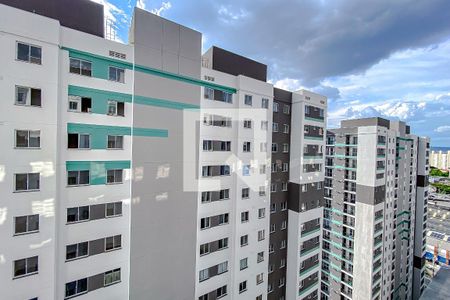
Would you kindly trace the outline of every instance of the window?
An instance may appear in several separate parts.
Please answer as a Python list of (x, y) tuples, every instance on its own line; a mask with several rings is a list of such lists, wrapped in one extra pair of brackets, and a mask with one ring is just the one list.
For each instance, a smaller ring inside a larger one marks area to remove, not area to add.
[(39, 216), (40, 215), (36, 214), (35, 215), (21, 216), (15, 217), (14, 220), (15, 228), (15, 232), (14, 230), (15, 235), (23, 234), (27, 233), (31, 233), (39, 231)]
[(229, 215), (228, 213), (224, 213), (226, 214), (219, 215), (218, 225), (220, 225), (227, 224), (229, 220)]
[(87, 97), (84, 97), (69, 95), (68, 100), (69, 98), (69, 105), (68, 110), (73, 112), (77, 112), (90, 113), (92, 108), (92, 99)]
[(249, 142), (244, 142), (243, 145), (243, 152), (251, 152), (251, 143)]
[(283, 124), (283, 133), (284, 133), (288, 134), (289, 132), (289, 125), (285, 124)]
[(277, 191), (277, 184), (276, 183), (272, 183), (271, 186), (271, 191), (272, 193)]
[(268, 283), (268, 293), (269, 293), (273, 292), (273, 288), (272, 283)]
[(211, 194), (212, 196), (211, 192), (202, 192), (202, 196), (201, 199), (202, 203), (212, 202), (211, 201)]
[(89, 220), (90, 210), (89, 206), (80, 206), (82, 207), (68, 208), (67, 211), (67, 223), (70, 223), (82, 221)]
[(221, 287), (216, 290), (216, 298), (218, 299), (225, 296), (227, 293), (227, 287), (226, 285)]
[(286, 240), (282, 240), (280, 244), (280, 249), (282, 249), (286, 248)]
[(90, 178), (90, 171), (88, 170), (82, 170), (78, 171), (68, 171), (67, 184), (69, 186), (88, 185), (90, 181), (89, 176)]
[(121, 281), (121, 269), (119, 268), (104, 273), (104, 286), (107, 286)]
[(260, 218), (260, 219), (265, 217), (265, 208), (261, 208), (259, 209), (258, 210), (258, 218)]
[(267, 165), (264, 164), (260, 165), (260, 174), (266, 174), (266, 166)]
[(106, 237), (105, 240), (105, 251), (109, 251), (119, 249), (121, 248), (121, 235), (114, 235), (116, 236)]
[(214, 98), (214, 89), (206, 87), (204, 89), (204, 97), (205, 99), (209, 99), (213, 100)]
[(283, 153), (288, 153), (289, 151), (289, 144), (285, 143), (283, 145)]
[(229, 189), (222, 189), (224, 190), (220, 190), (219, 193), (219, 200), (224, 200), (229, 199)]
[(260, 145), (260, 152), (267, 152), (267, 143), (265, 142), (261, 142)]
[(280, 203), (280, 208), (282, 211), (287, 209), (287, 202), (285, 201)]
[(258, 233), (258, 241), (261, 241), (265, 239), (265, 230), (259, 230)]
[(277, 171), (277, 163), (273, 162), (272, 164), (271, 162), (271, 171), (272, 173), (276, 173)]
[(276, 211), (276, 203), (272, 203), (271, 206), (271, 213), (277, 212)]
[(41, 64), (42, 62), (42, 51), (41, 47), (31, 45), (19, 42), (17, 42), (17, 57), (16, 55), (17, 60), (31, 63), (36, 64)]
[(65, 292), (65, 296), (66, 298), (82, 294), (87, 292), (87, 278), (82, 279), (78, 280), (72, 282), (66, 283)]
[(15, 174), (15, 190), (16, 192), (25, 191), (36, 191), (40, 189), (40, 173), (21, 173), (19, 174)]
[(202, 218), (201, 221), (200, 227), (201, 229), (205, 229), (210, 227), (210, 217), (204, 217), (206, 218)]
[(239, 285), (239, 293), (242, 293), (246, 291), (247, 289), (247, 281), (242, 281), (244, 282), (240, 282)]
[(200, 245), (200, 256), (208, 254), (210, 251), (210, 245), (209, 243), (205, 243), (205, 244)]
[(286, 182), (282, 182), (282, 191), (287, 191), (288, 189), (288, 183)]
[(244, 235), (240, 237), (240, 245), (241, 247), (244, 246), (248, 245), (248, 235)]
[(242, 212), (241, 215), (241, 223), (248, 222), (249, 220), (249, 213), (247, 210), (246, 212)]
[(279, 123), (274, 122), (272, 124), (272, 132), (278, 132), (278, 127), (279, 129), (278, 124)]
[(278, 110), (279, 104), (275, 102), (273, 102), (273, 112), (278, 112)]
[(264, 261), (264, 252), (260, 252), (258, 253), (257, 254), (257, 263), (259, 263), (263, 261)]
[(110, 66), (109, 69), (109, 80), (118, 82), (123, 83), (124, 83), (125, 71), (124, 69), (119, 68)]
[(209, 277), (209, 269), (203, 269), (205, 270), (200, 270), (199, 273), (199, 281), (201, 282), (208, 279)]
[(122, 215), (122, 203), (120, 200), (119, 202), (107, 203), (106, 202), (105, 209), (105, 216), (107, 217), (111, 217), (118, 216)]
[(251, 165), (243, 165), (243, 176), (249, 176), (251, 172)]
[(242, 188), (242, 198), (244, 199), (249, 198), (249, 188)]
[(268, 109), (269, 103), (269, 99), (265, 98), (262, 98), (261, 105), (262, 108)]
[(230, 175), (230, 166), (226, 165), (222, 165), (221, 167), (220, 165), (220, 175), (223, 176)]
[(123, 136), (109, 135), (108, 134), (107, 141), (107, 148), (110, 149), (123, 149), (123, 141), (124, 137)]
[(274, 233), (276, 230), (276, 224), (270, 224), (270, 233)]
[(68, 134), (68, 148), (71, 149), (90, 149), (90, 136), (89, 134), (69, 133)]
[(267, 131), (268, 127), (268, 121), (261, 121), (261, 130)]
[(280, 268), (284, 268), (286, 265), (286, 259), (282, 258), (280, 262)]
[[(269, 247), (269, 253), (273, 253), (274, 252), (274, 248), (273, 244), (270, 244)], [(269, 266), (272, 267), (272, 265)]]
[(265, 196), (266, 194), (266, 187), (264, 186), (260, 186), (259, 189), (259, 196)]
[(108, 100), (107, 107), (107, 114), (113, 116), (124, 116), (124, 102), (117, 101), (113, 100)]
[(288, 172), (289, 168), (289, 163), (285, 162), (284, 164), (283, 162), (282, 168), (282, 172)]
[(281, 287), (285, 285), (285, 277), (283, 277), (279, 279), (279, 287)]
[(123, 170), (121, 169), (116, 169), (114, 170), (107, 170), (107, 184), (122, 183), (123, 181)]
[(244, 104), (247, 105), (251, 106), (252, 104), (252, 96), (250, 95), (245, 95)]
[(70, 260), (82, 257), (88, 256), (88, 242), (83, 242), (81, 243), (80, 243), (69, 245), (66, 246), (66, 260)]
[(290, 114), (290, 106), (285, 104), (283, 107), (283, 113), (286, 114)]
[(20, 86), (16, 86), (15, 88), (16, 92), (15, 103), (17, 105), (33, 106), (40, 107), (41, 105), (41, 89), (38, 89)]
[(287, 223), (286, 221), (282, 221), (281, 226), (281, 230), (282, 230), (286, 229)]
[(262, 283), (263, 282), (264, 274), (262, 273), (258, 274), (257, 273), (256, 280), (256, 284), (258, 285)]
[(69, 68), (70, 73), (82, 75), (87, 76), (92, 76), (92, 63), (89, 61), (74, 58), (70, 58), (70, 70)]
[(256, 297), (256, 300), (263, 300), (263, 299), (262, 295), (260, 295)]
[(218, 271), (217, 269), (218, 274), (220, 274), (224, 273), (228, 271), (228, 263), (227, 261), (219, 264), (218, 265)]
[(228, 238), (224, 238), (219, 240), (218, 241), (218, 250), (220, 250), (224, 249), (228, 247)]
[(38, 256), (33, 256), (35, 257), (31, 257), (23, 259), (15, 260), (14, 263), (14, 278), (30, 275), (38, 273)]
[(39, 148), (40, 146), (40, 131), (38, 130), (16, 130), (15, 133), (15, 147), (18, 148)]
[(272, 143), (272, 152), (274, 153), (278, 152), (278, 144), (276, 143)]
[(244, 121), (244, 128), (251, 129), (252, 127), (252, 120), (247, 120), (249, 119), (245, 120)]
[(247, 268), (248, 266), (248, 258), (244, 258), (240, 260), (240, 270), (243, 270)]

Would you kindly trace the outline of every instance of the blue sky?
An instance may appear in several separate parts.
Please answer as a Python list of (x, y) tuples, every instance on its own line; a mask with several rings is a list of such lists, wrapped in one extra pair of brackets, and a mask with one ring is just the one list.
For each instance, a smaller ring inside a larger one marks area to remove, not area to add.
[(432, 146), (450, 146), (450, 1), (444, 0), (285, 0), (281, 1), (265, 0), (226, 0), (222, 1), (204, 0), (167, 0), (163, 1), (145, 0), (91, 0), (105, 5), (105, 16), (116, 22), (116, 39), (127, 43), (127, 35), (133, 9), (137, 6), (194, 29), (203, 33), (203, 50), (215, 45), (267, 64), (269, 68), (269, 78), (276, 86), (291, 90), (306, 88), (329, 96), (329, 127), (337, 127), (341, 119), (374, 116), (397, 118), (409, 123), (415, 133), (432, 137)]

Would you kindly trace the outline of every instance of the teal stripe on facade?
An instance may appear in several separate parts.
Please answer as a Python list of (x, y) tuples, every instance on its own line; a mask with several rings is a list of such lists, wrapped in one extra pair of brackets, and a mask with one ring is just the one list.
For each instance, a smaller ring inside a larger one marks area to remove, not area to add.
[[(131, 94), (127, 94), (114, 92), (95, 89), (70, 85), (68, 89), (68, 94), (75, 96), (88, 97), (92, 99), (92, 108), (91, 112), (99, 114), (107, 114), (107, 106), (108, 100), (114, 100), (129, 103), (131, 103), (133, 99)], [(137, 104), (153, 106), (174, 109), (180, 110), (189, 109), (199, 109), (200, 105), (196, 105), (173, 101), (161, 99), (152, 98), (141, 96), (136, 95), (134, 101)]]
[(66, 171), (77, 171), (90, 170), (90, 185), (99, 185), (106, 184), (106, 174), (107, 170), (122, 169), (128, 169), (131, 167), (131, 163), (128, 159), (124, 161), (66, 161)]
[(131, 136), (132, 133), (134, 136), (151, 137), (168, 137), (168, 130), (162, 129), (140, 128), (133, 128), (129, 127), (117, 126), (111, 126), (90, 124), (68, 123), (67, 126), (67, 133), (89, 134), (91, 137), (90, 149), (107, 149), (107, 143), (108, 135)]
[(199, 86), (207, 87), (231, 93), (235, 93), (238, 91), (233, 88), (204, 81), (199, 79), (189, 77), (160, 70), (138, 65), (134, 65), (133, 63), (122, 61), (106, 57), (66, 47), (61, 48), (68, 51), (70, 57), (87, 60), (92, 62), (92, 76), (97, 78), (108, 79), (108, 67), (113, 66), (125, 69), (133, 70), (156, 76), (179, 81)]

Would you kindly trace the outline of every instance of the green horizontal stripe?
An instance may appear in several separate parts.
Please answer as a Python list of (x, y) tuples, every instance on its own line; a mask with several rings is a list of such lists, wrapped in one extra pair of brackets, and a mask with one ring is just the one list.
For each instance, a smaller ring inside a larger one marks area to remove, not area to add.
[(359, 145), (355, 144), (346, 144), (339, 143), (335, 144), (335, 146), (340, 147), (356, 147)]
[(321, 137), (318, 137), (304, 136), (305, 139), (316, 140), (322, 140), (325, 138)]
[(213, 83), (190, 77), (168, 72), (139, 65), (136, 65), (130, 62), (127, 62), (82, 51), (66, 47), (61, 48), (68, 51), (70, 57), (87, 60), (92, 62), (92, 75), (95, 77), (106, 79), (108, 78), (108, 67), (113, 66), (125, 69), (133, 70), (140, 72), (160, 77), (183, 82), (199, 86), (207, 87), (231, 93), (236, 93), (237, 89)]
[(318, 122), (324, 122), (324, 119), (316, 118), (309, 117), (305, 117), (305, 120), (315, 121)]
[(197, 105), (190, 104), (172, 101), (160, 99), (141, 96), (136, 95), (134, 101), (134, 103), (138, 104), (145, 105), (160, 107), (174, 109), (180, 110), (187, 109), (197, 109), (201, 108)]

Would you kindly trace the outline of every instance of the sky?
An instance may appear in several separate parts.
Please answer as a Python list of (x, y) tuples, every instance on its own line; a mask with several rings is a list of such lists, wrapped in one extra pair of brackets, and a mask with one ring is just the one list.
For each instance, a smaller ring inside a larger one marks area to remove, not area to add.
[(268, 65), (268, 78), (275, 86), (293, 91), (303, 88), (311, 90), (327, 96), (329, 100), (328, 117), (328, 127), (338, 127), (341, 119), (378, 116), (405, 121), (411, 125), (413, 134), (430, 137), (432, 146), (450, 146), (450, 0), (291, 0), (164, 0), (90, 0), (104, 5), (105, 17), (113, 21), (115, 25), (115, 39), (125, 44), (134, 6), (144, 9), (203, 33), (203, 51), (214, 45), (253, 59)]

